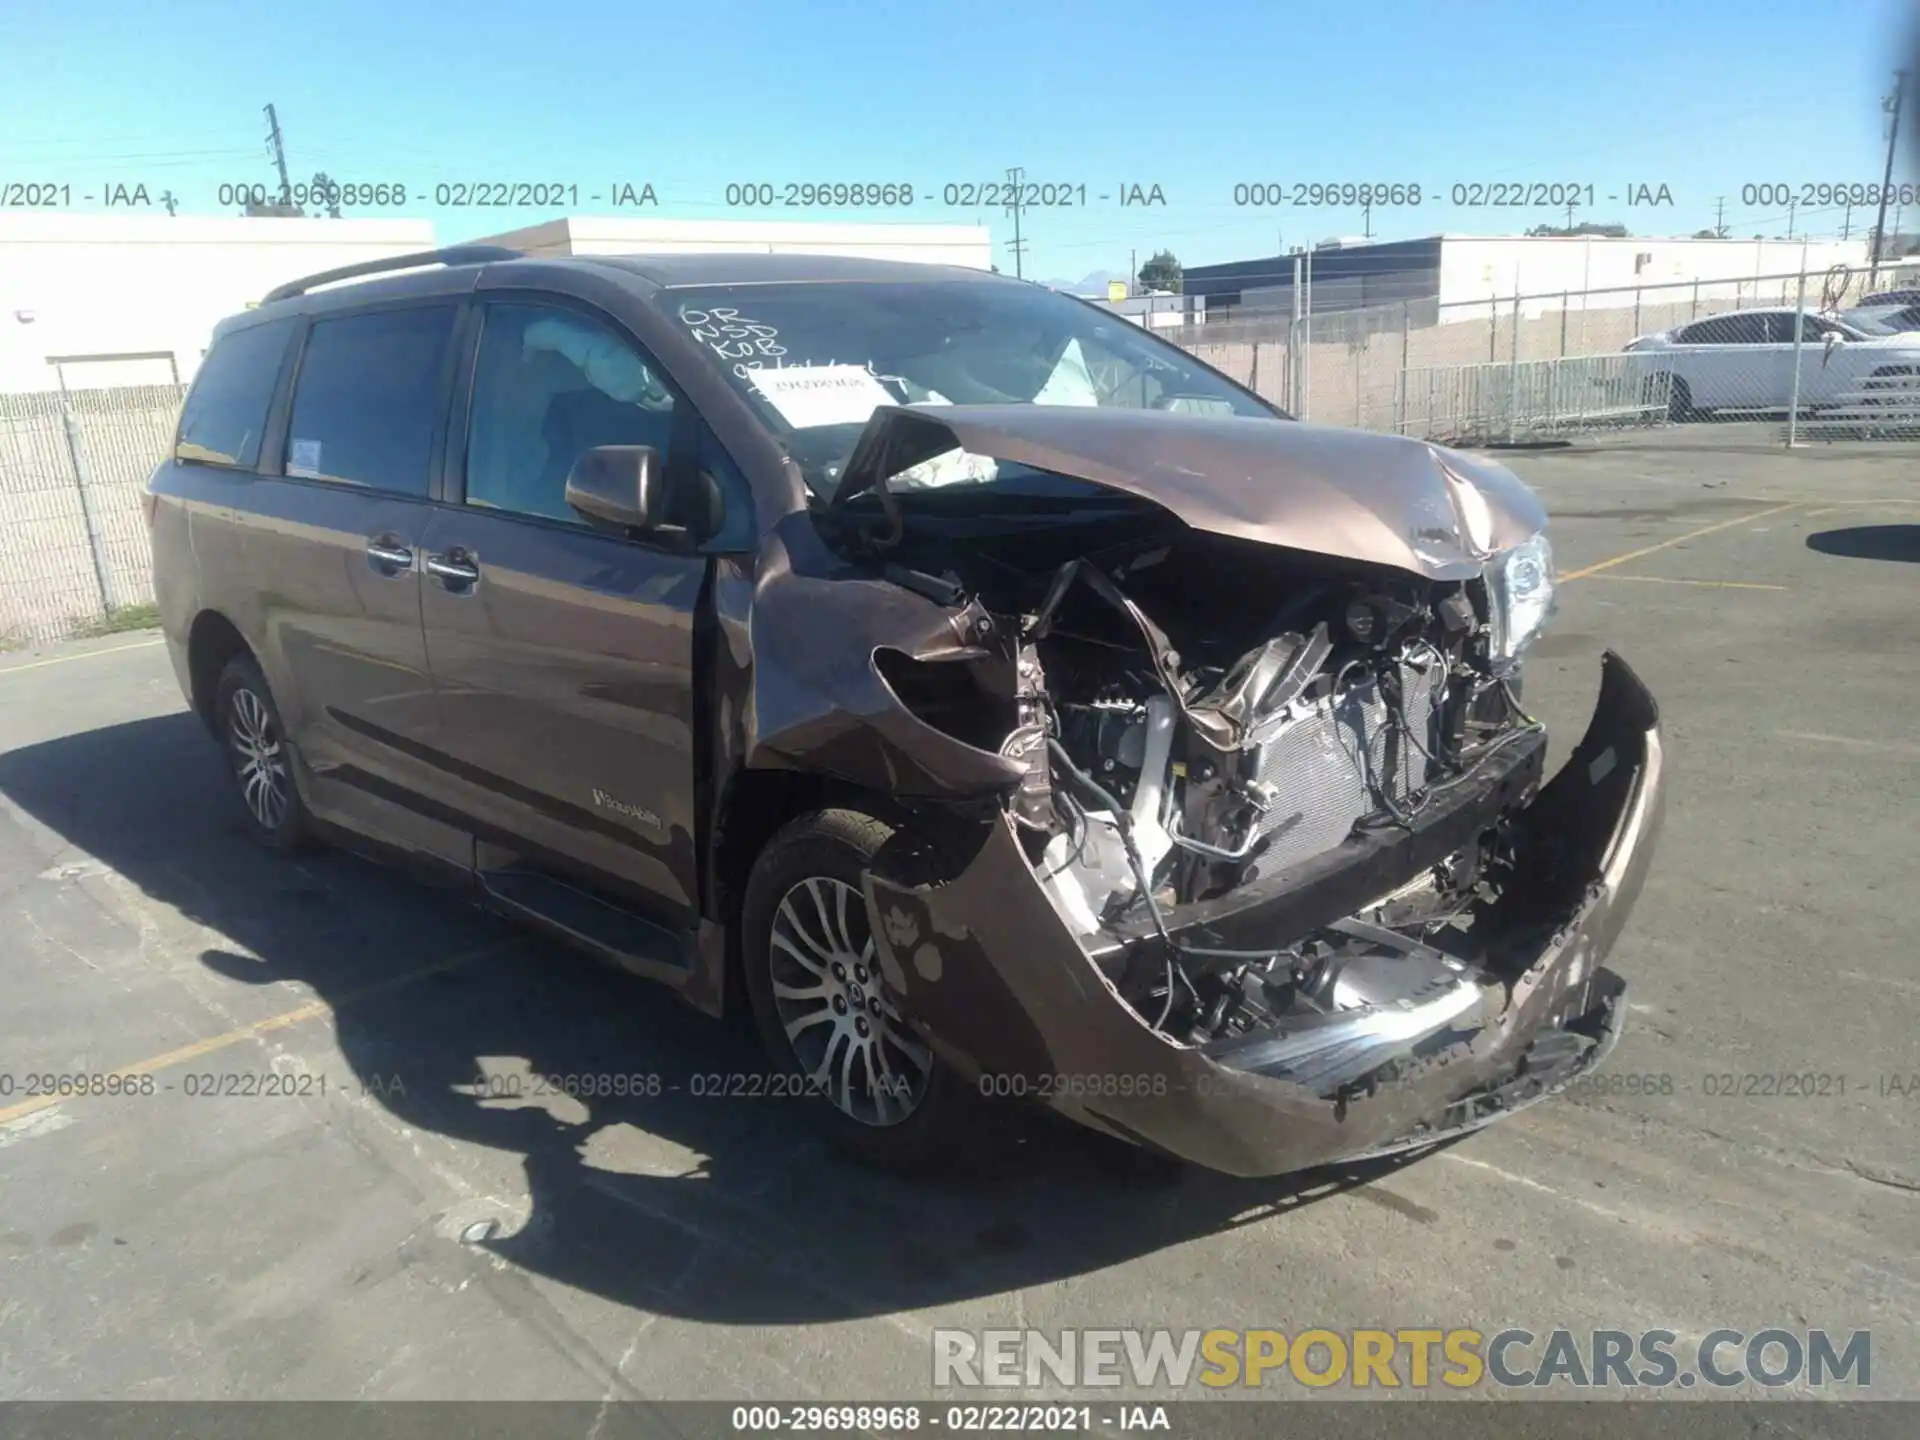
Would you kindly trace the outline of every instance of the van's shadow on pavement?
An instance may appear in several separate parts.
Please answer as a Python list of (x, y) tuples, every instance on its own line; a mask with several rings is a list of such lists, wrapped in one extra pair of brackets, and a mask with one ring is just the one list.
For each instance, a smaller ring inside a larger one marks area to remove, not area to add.
[[(481, 1242), (522, 1268), (645, 1310), (719, 1323), (822, 1322), (920, 1308), (1088, 1273), (1172, 1244), (1267, 1218), (1364, 1183), (1396, 1168), (1392, 1162), (1258, 1182), (1139, 1163), (1134, 1151), (1045, 1116), (996, 1107), (964, 1168), (936, 1184), (883, 1177), (831, 1156), (788, 1100), (695, 1097), (694, 1078), (764, 1070), (740, 1029), (702, 1017), (664, 991), (567, 953), (400, 875), (333, 851), (293, 860), (260, 852), (245, 840), (215, 744), (195, 718), (183, 713), (73, 735), (0, 756), (0, 791), (55, 832), (115, 869), (143, 891), (228, 939), (200, 957), (216, 973), (249, 984), (300, 981), (334, 1006), (338, 1046), (354, 1075), (329, 1074), (409, 1126), (523, 1157), (531, 1217), (515, 1231)], [(564, 1090), (565, 1078), (634, 1077), (625, 1087), (660, 1095), (535, 1094), (543, 1075)], [(383, 992), (379, 982), (488, 944), (502, 952)], [(304, 1000), (290, 989), (281, 1011)]]
[(1920, 524), (1887, 524), (1842, 528), (1818, 532), (1807, 537), (1807, 547), (1819, 553), (1846, 558), (1912, 563), (1920, 563)]

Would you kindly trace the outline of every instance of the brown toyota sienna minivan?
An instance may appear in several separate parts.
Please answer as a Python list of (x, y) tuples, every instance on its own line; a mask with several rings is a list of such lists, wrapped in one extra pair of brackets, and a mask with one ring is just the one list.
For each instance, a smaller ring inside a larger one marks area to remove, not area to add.
[(1642, 885), (1663, 811), (1663, 753), (1654, 700), (1611, 653), (1587, 735), (1548, 781), (1543, 729), (1521, 704), (1521, 664), (1554, 607), (1543, 507), (1505, 467), (1418, 440), (1304, 424), (1122, 317), (1044, 288), (974, 271), (836, 258), (754, 255), (541, 259), (470, 246), (290, 282), (220, 326), (150, 490), (158, 598), (180, 684), (226, 750), (251, 833), (278, 849), (321, 837), (437, 872), (487, 904), (674, 988), (705, 1012), (748, 1005), (770, 1057), (765, 1092), (791, 1094), (845, 1145), (895, 1164), (940, 1158), (989, 1097), (1028, 1098), (1134, 1144), (1239, 1175), (1432, 1145), (1555, 1093), (1606, 1055), (1625, 1013), (1623, 982), (1602, 965)]

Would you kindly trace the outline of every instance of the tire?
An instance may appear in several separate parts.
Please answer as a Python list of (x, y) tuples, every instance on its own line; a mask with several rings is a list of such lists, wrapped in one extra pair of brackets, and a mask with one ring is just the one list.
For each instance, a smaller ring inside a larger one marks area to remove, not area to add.
[(961, 1147), (975, 1115), (965, 1083), (910, 1030), (898, 997), (885, 992), (868, 930), (860, 880), (896, 833), (892, 826), (872, 815), (849, 809), (824, 809), (797, 818), (778, 833), (755, 863), (742, 901), (740, 954), (750, 1010), (775, 1073), (806, 1081), (801, 1103), (835, 1148), (873, 1166), (910, 1173), (927, 1173), (945, 1167)]
[(1697, 418), (1698, 413), (1693, 407), (1691, 399), (1690, 388), (1684, 379), (1674, 376), (1671, 381), (1668, 399), (1668, 420), (1673, 423), (1683, 423)]
[(295, 782), (291, 754), (285, 738), (285, 730), (264, 675), (250, 655), (239, 655), (230, 660), (220, 675), (215, 692), (216, 729), (234, 779), (246, 833), (256, 843), (272, 851), (291, 852), (302, 848), (311, 839), (311, 822)]

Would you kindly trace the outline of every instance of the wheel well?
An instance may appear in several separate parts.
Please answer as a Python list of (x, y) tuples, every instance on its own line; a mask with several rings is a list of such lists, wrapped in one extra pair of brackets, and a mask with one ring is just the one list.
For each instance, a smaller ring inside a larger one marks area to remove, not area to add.
[(188, 662), (194, 710), (210, 728), (215, 722), (213, 712), (216, 687), (222, 671), (236, 654), (251, 654), (250, 649), (236, 627), (222, 614), (209, 610), (201, 613), (194, 621), (188, 638)]
[(740, 904), (754, 863), (775, 834), (788, 823), (811, 810), (840, 805), (891, 819), (898, 809), (882, 795), (831, 778), (791, 771), (745, 770), (730, 780), (708, 870), (711, 898), (707, 913), (725, 928), (727, 940), (726, 1012), (746, 1014), (738, 940)]
[(753, 770), (740, 772), (729, 785), (710, 872), (715, 889), (712, 917), (732, 926), (753, 864), (765, 846), (783, 826), (804, 813), (830, 805), (875, 806), (884, 803), (882, 796), (866, 795), (857, 788), (820, 776), (788, 771)]

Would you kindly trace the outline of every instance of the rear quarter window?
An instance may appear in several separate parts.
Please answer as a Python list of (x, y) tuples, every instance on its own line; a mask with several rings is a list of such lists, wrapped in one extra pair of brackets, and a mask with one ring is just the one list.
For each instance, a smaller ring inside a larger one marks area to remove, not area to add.
[(175, 455), (178, 460), (250, 469), (257, 465), (269, 406), (284, 353), (295, 322), (290, 317), (232, 331), (218, 339), (202, 363), (185, 402), (176, 439)]

